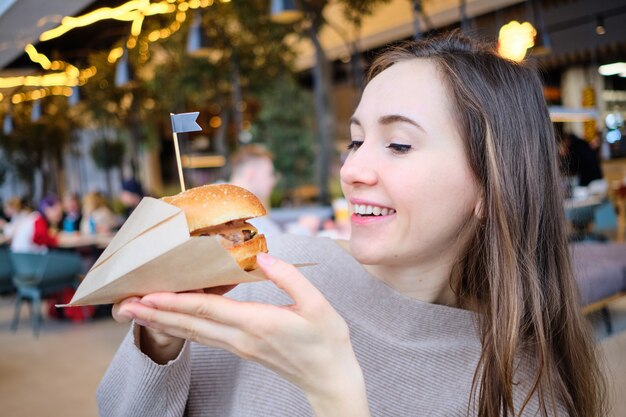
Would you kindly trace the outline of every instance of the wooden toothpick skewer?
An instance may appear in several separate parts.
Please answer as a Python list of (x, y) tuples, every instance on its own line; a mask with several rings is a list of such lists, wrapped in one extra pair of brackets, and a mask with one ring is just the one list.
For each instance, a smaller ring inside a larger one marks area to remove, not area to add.
[(183, 174), (182, 165), (179, 147), (177, 133), (173, 131), (173, 136), (175, 148), (178, 170), (179, 178), (182, 192), (186, 191)]

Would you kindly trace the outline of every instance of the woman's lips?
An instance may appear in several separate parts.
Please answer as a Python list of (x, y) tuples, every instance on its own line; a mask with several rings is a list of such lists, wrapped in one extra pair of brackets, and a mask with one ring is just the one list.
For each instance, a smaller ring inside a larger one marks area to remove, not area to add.
[(390, 220), (392, 218), (396, 216), (395, 210), (392, 214), (374, 216), (372, 215), (365, 215), (365, 216), (354, 213), (351, 216), (351, 220), (352, 224), (359, 225), (368, 225), (372, 224), (379, 223)]
[(351, 198), (350, 200), (352, 216), (351, 217), (351, 222), (356, 225), (363, 225), (381, 222), (388, 220), (393, 217), (396, 213), (395, 209), (375, 202), (356, 198)]

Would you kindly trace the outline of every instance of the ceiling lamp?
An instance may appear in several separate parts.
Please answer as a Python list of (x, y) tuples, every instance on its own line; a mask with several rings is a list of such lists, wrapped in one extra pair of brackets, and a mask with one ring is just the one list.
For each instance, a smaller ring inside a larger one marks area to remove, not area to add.
[(498, 39), (498, 52), (502, 57), (519, 62), (525, 58), (527, 50), (535, 45), (535, 37), (537, 33), (534, 27), (528, 22), (520, 23), (517, 21), (511, 21), (500, 28)]
[(626, 73), (626, 62), (616, 62), (611, 64), (601, 65), (598, 69), (599, 74), (605, 76), (609, 76)]
[(303, 13), (298, 9), (295, 0), (272, 0), (271, 3), (270, 16), (271, 20), (277, 23), (287, 24), (292, 23), (302, 18)]
[(13, 131), (13, 123), (12, 118), (10, 113), (6, 113), (4, 117), (3, 124), (3, 132), (6, 136), (7, 135), (11, 134)]
[(544, 30), (540, 30), (537, 34), (535, 38), (535, 43), (531, 53), (535, 56), (541, 56), (550, 54), (552, 49), (551, 41), (548, 33)]
[(31, 111), (31, 120), (32, 122), (36, 122), (40, 119), (42, 114), (41, 109), (41, 104), (40, 100), (34, 100), (33, 103)]
[(124, 48), (124, 52), (120, 58), (117, 62), (115, 70), (115, 87), (123, 87), (128, 86), (131, 80), (130, 72), (130, 68), (128, 60), (128, 52), (126, 48)]
[(78, 86), (74, 86), (71, 90), (71, 94), (68, 98), (68, 105), (70, 106), (74, 106), (78, 104), (80, 100), (80, 91)]
[(203, 30), (202, 23), (202, 17), (200, 13), (196, 13), (190, 28), (187, 40), (186, 50), (189, 55), (196, 57), (208, 57), (210, 54), (209, 41), (205, 31)]
[(604, 19), (602, 15), (598, 15), (596, 21), (596, 26), (595, 30), (597, 35), (601, 36), (605, 34), (606, 34), (606, 29), (604, 23)]
[(535, 38), (535, 44), (532, 50), (532, 54), (535, 56), (542, 56), (551, 53), (552, 47), (550, 37), (545, 27), (541, 10), (540, 4), (538, 0), (532, 0), (532, 6), (534, 17), (534, 23), (537, 28), (537, 32)]

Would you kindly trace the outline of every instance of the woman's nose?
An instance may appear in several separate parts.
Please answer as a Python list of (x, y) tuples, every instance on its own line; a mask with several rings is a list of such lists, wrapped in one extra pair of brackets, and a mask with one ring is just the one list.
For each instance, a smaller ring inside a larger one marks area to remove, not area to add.
[(376, 183), (378, 179), (377, 172), (374, 163), (362, 155), (356, 153), (348, 157), (341, 169), (340, 172), (341, 181), (347, 184), (352, 185), (364, 184), (365, 185), (372, 185)]

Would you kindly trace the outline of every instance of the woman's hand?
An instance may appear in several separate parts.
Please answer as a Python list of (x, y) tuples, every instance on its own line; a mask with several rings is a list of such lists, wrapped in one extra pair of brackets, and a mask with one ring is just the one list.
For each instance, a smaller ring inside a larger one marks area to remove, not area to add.
[[(176, 358), (180, 352), (184, 344), (184, 339), (178, 338), (157, 330), (141, 326), (139, 329), (139, 347), (143, 353), (159, 364), (164, 364)], [(140, 298), (136, 297), (132, 297), (122, 301), (121, 303), (114, 304), (112, 311), (113, 318), (120, 323), (126, 323), (131, 321), (138, 316), (137, 311), (143, 309), (148, 309), (141, 302)], [(140, 324), (140, 320), (136, 320), (136, 324)]]
[(259, 303), (235, 301), (218, 295), (195, 293), (160, 293), (144, 296), (139, 302), (130, 300), (119, 307), (114, 316), (124, 312), (124, 317), (132, 316), (138, 323), (151, 329), (151, 334), (158, 339), (157, 345), (170, 347), (187, 339), (213, 347), (225, 349), (245, 359), (260, 363), (301, 388), (304, 392), (317, 416), (369, 416), (362, 373), (351, 346), (347, 324), (320, 293), (295, 267), (265, 254), (260, 254), (257, 259), (260, 267), (268, 278), (291, 297), (294, 303), (288, 306), (275, 306)]
[[(184, 343), (184, 339), (170, 335), (164, 332), (144, 326), (140, 326), (139, 346), (143, 353), (150, 357), (155, 363), (164, 364), (176, 358), (180, 352)], [(113, 305), (112, 314), (114, 319), (121, 323), (127, 323), (136, 318), (136, 311), (146, 307), (141, 302), (140, 297), (131, 297)], [(222, 295), (233, 289), (237, 285), (227, 285), (198, 290), (200, 292), (210, 294)], [(137, 324), (141, 324), (141, 320), (136, 320)]]

